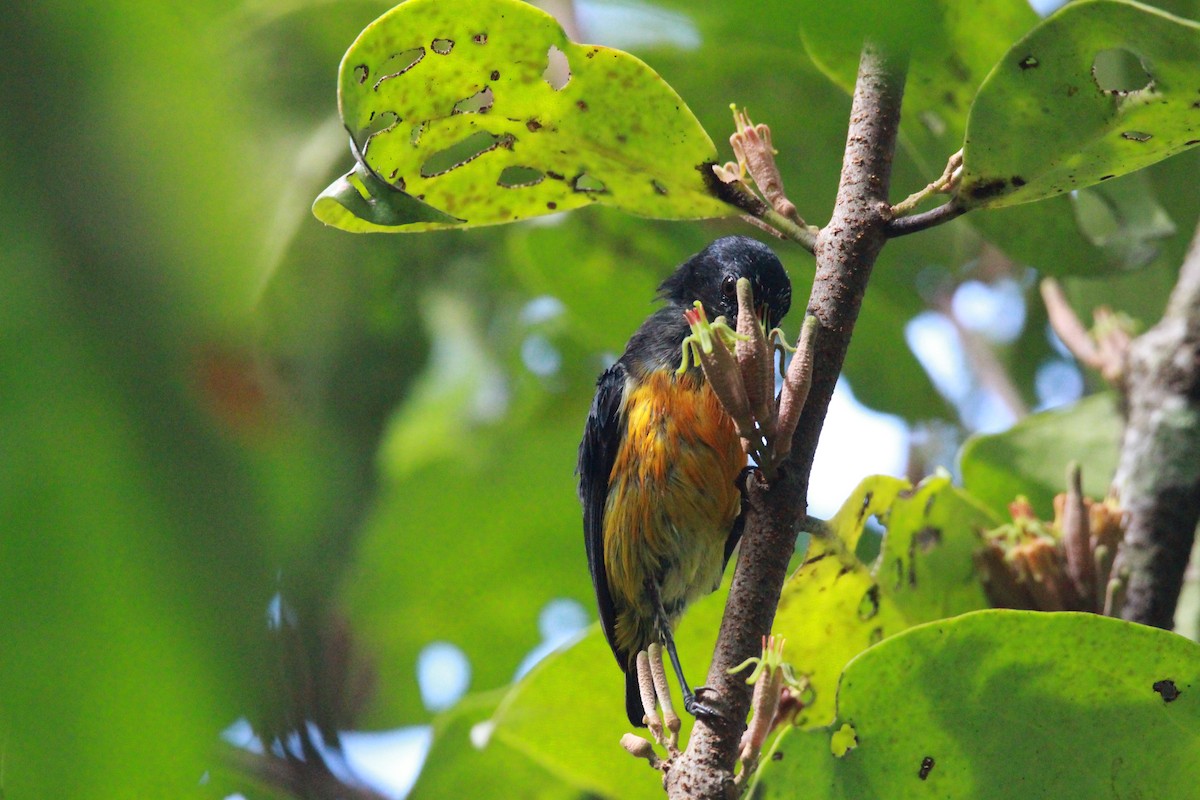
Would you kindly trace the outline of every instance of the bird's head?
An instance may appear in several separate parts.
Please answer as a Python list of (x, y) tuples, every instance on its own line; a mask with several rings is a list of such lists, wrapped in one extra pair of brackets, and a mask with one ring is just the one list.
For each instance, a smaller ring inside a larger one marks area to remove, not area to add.
[(696, 300), (701, 301), (709, 320), (723, 315), (733, 325), (738, 315), (737, 281), (744, 276), (750, 280), (757, 315), (770, 329), (778, 325), (789, 309), (791, 300), (790, 281), (780, 261), (769, 247), (753, 239), (742, 236), (729, 236), (718, 239), (682, 264), (659, 286), (659, 297), (669, 302), (688, 307)]

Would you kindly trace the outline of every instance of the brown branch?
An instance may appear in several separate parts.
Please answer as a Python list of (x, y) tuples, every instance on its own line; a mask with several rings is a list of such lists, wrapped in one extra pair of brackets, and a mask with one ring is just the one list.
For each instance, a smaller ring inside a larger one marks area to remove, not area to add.
[(891, 220), (886, 226), (887, 234), (890, 238), (894, 238), (925, 230), (950, 221), (965, 213), (969, 210), (958, 203), (954, 198), (942, 205), (921, 213), (896, 218)]
[(1125, 600), (1121, 615), (1126, 619), (1170, 630), (1200, 514), (1200, 289), (1200, 230), (1197, 231), (1162, 319), (1154, 328), (1131, 342), (1126, 369), (1127, 418), (1119, 463), (1113, 487), (1130, 519), (1113, 573), (1125, 584)]
[(861, 55), (840, 184), (833, 218), (817, 237), (815, 251), (817, 268), (808, 308), (822, 326), (817, 336), (812, 387), (795, 435), (792, 455), (776, 481), (768, 485), (757, 473), (748, 480), (746, 520), (739, 558), (707, 682), (705, 700), (721, 709), (722, 718), (696, 720), (687, 752), (673, 764), (664, 781), (671, 798), (733, 798), (737, 793), (733, 772), (751, 698), (744, 680), (728, 674), (729, 669), (760, 652), (762, 637), (770, 632), (789, 560), (806, 513), (808, 480), (818, 439), (876, 257), (886, 241), (886, 227), (890, 219), (888, 193), (906, 66), (902, 59), (888, 58), (868, 45)]

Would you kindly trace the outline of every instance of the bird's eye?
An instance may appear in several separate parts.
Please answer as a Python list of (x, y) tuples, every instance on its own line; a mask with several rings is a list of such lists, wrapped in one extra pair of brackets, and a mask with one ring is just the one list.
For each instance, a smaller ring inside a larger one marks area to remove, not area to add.
[(735, 276), (731, 275), (726, 275), (722, 281), (721, 290), (724, 296), (728, 298), (732, 298), (736, 297), (737, 291), (737, 280)]

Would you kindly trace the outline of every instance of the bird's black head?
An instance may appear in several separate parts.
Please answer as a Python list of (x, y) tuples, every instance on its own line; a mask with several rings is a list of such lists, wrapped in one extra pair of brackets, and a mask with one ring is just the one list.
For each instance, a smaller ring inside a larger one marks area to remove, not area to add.
[(751, 283), (756, 309), (769, 329), (778, 325), (789, 309), (791, 300), (790, 281), (781, 263), (771, 249), (756, 240), (742, 236), (730, 236), (718, 239), (684, 263), (659, 287), (659, 297), (673, 303), (688, 307), (696, 300), (700, 300), (710, 321), (722, 315), (732, 324), (736, 321), (738, 310), (736, 285), (739, 278), (746, 277)]

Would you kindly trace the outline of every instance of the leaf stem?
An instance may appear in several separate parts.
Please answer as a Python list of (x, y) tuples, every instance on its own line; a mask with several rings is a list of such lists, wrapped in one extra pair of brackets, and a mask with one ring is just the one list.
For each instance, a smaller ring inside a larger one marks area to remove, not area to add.
[(895, 238), (924, 230), (950, 221), (965, 213), (969, 209), (959, 204), (957, 198), (953, 198), (946, 203), (931, 210), (912, 215), (894, 218), (887, 224), (886, 233), (889, 238)]

